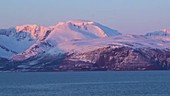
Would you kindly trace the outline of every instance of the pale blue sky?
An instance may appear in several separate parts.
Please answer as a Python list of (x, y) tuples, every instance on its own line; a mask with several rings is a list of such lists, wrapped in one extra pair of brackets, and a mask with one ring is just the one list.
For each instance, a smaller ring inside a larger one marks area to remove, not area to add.
[(111, 28), (116, 29), (123, 33), (139, 34), (143, 34), (147, 32), (158, 30), (164, 28), (169, 28), (170, 30), (170, 0), (0, 0), (0, 28), (6, 28), (24, 24), (36, 24), (46, 26), (51, 25), (55, 25), (57, 22), (62, 21), (78, 19), (90, 20), (98, 22), (102, 24)]

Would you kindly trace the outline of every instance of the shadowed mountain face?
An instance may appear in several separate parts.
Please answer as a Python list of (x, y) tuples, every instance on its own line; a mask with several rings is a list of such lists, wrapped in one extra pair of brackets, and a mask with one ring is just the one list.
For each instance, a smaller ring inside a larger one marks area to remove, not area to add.
[(170, 35), (168, 30), (163, 30), (149, 33), (145, 35), (123, 35), (117, 31), (109, 28), (98, 23), (90, 21), (80, 20), (75, 21), (71, 20), (66, 22), (61, 22), (54, 26), (45, 27), (36, 25), (28, 25), (30, 24), (15, 27), (17, 28), (3, 29), (0, 30), (0, 70), (3, 71), (81, 71), (112, 70), (165, 70), (170, 69), (170, 40), (169, 42)]

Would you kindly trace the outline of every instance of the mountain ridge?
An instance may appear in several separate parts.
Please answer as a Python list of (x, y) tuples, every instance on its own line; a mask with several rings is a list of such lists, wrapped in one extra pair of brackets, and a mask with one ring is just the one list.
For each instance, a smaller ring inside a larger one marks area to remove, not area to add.
[[(0, 29), (0, 59), (0, 70), (29, 71), (59, 71), (76, 70), (80, 71), (85, 69), (88, 70), (146, 70), (169, 69), (170, 64), (169, 59), (170, 61), (170, 38), (168, 29), (159, 31), (148, 33), (144, 35), (128, 35), (122, 34), (116, 30), (107, 27), (101, 24), (92, 21), (84, 20), (69, 20), (71, 21), (60, 22), (53, 26), (47, 26), (47, 27), (29, 24), (24, 25), (20, 26), (16, 26), (16, 28), (4, 29)], [(158, 50), (157, 54), (155, 50)], [(9, 69), (8, 66), (12, 66)], [(140, 62), (140, 64), (136, 63)]]

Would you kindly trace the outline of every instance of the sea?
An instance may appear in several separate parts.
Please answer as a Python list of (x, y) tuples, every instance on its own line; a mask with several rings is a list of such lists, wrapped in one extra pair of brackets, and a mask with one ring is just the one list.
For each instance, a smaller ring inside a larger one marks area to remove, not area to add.
[(0, 96), (170, 96), (170, 71), (94, 71), (90, 72), (1, 72), (0, 75)]

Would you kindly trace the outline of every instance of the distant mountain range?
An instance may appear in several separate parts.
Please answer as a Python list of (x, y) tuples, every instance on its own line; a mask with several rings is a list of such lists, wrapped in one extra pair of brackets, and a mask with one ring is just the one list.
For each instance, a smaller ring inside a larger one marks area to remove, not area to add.
[(135, 35), (127, 34), (129, 35), (122, 34), (116, 30), (107, 27), (98, 23), (92, 21), (82, 20), (69, 20), (71, 21), (61, 22), (56, 25), (47, 27), (29, 24), (21, 26), (17, 26), (14, 28), (4, 29), (0, 29), (0, 71), (62, 71), (80, 71), (115, 70), (166, 70), (170, 69), (170, 31), (165, 29), (158, 31), (148, 33), (144, 35)]

